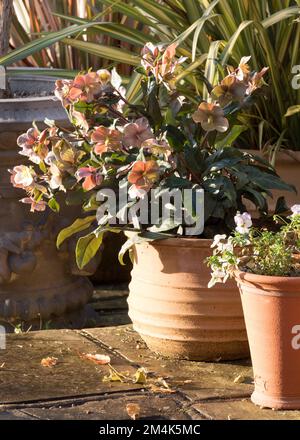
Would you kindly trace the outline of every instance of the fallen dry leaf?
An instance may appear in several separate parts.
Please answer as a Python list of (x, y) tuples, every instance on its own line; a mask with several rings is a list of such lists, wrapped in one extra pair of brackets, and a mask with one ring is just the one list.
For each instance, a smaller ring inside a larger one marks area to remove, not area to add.
[(172, 394), (176, 393), (176, 390), (174, 390), (170, 388), (161, 387), (153, 384), (151, 384), (149, 388), (150, 391), (154, 393)]
[(155, 385), (151, 385), (153, 386), (150, 386), (150, 391), (152, 391), (154, 393), (173, 394), (176, 393), (176, 390), (163, 388), (164, 387), (159, 387)]
[(53, 357), (46, 357), (48, 358), (43, 358), (41, 361), (41, 365), (44, 367), (52, 367), (56, 365), (58, 360), (57, 358)]
[(147, 370), (144, 368), (142, 367), (138, 369), (137, 370), (134, 376), (134, 383), (141, 384), (145, 384), (147, 381)]
[(124, 382), (124, 378), (126, 381), (126, 377), (110, 366), (110, 373), (108, 376), (104, 376), (103, 378), (103, 382)]
[(131, 419), (135, 420), (139, 418), (140, 412), (140, 406), (138, 404), (130, 403), (126, 405), (126, 409), (127, 413)]
[(3, 368), (5, 366), (5, 362), (1, 364), (0, 367), (1, 368)]
[(163, 387), (167, 389), (170, 389), (170, 387), (166, 381), (163, 377), (159, 377), (156, 382), (156, 386), (157, 385), (161, 387)]
[(253, 383), (253, 382), (252, 378), (243, 374), (241, 374), (236, 377), (235, 378), (233, 382), (237, 384), (246, 383), (246, 384), (249, 383), (247, 384)]
[(80, 356), (81, 358), (89, 360), (96, 363), (100, 365), (105, 365), (110, 363), (111, 361), (110, 357), (108, 355), (94, 354), (88, 354), (82, 353)]

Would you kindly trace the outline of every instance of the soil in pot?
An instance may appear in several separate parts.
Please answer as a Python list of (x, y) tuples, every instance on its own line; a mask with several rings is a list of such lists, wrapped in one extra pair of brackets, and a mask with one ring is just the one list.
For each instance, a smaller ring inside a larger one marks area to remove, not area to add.
[(243, 358), (249, 356), (249, 351), (239, 292), (234, 281), (208, 289), (207, 285), (210, 279), (210, 271), (204, 261), (211, 253), (211, 240), (179, 238), (181, 239), (169, 239), (148, 243), (138, 244), (135, 248), (135, 259), (130, 286), (129, 302), (129, 315), (133, 322), (134, 329), (140, 334), (151, 350), (164, 356), (183, 359), (208, 361), (215, 360), (227, 360)]
[(299, 374), (300, 368), (300, 278), (290, 277), (274, 277), (257, 275), (240, 272), (236, 277), (240, 289), (254, 373), (255, 390), (251, 398), (254, 403), (262, 407), (278, 409), (300, 409), (300, 378)]

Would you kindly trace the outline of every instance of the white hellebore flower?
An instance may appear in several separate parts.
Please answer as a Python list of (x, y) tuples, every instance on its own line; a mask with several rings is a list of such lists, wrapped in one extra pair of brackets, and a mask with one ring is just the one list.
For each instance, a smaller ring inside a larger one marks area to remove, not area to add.
[(52, 162), (50, 166), (51, 178), (49, 184), (51, 189), (56, 190), (54, 189), (59, 189), (65, 192), (66, 192), (66, 190), (62, 183), (62, 176), (58, 167), (53, 163)]
[(234, 218), (236, 225), (236, 231), (242, 234), (247, 234), (249, 233), (249, 229), (252, 225), (252, 222), (251, 215), (247, 212), (242, 213), (238, 212)]
[(32, 170), (28, 167), (24, 165), (22, 165), (14, 167), (15, 176), (14, 177), (14, 181), (17, 185), (21, 185), (25, 187), (28, 187), (33, 184), (34, 180), (34, 171)]
[(300, 204), (296, 204), (291, 207), (292, 214), (293, 212), (292, 217), (294, 217), (297, 215), (300, 215)]

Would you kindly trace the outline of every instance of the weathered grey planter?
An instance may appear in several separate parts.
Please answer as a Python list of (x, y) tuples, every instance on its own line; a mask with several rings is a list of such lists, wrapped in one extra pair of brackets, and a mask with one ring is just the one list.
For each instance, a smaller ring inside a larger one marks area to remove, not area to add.
[[(68, 212), (62, 216), (57, 216), (47, 213), (30, 213), (27, 205), (20, 204), (19, 199), (24, 197), (24, 192), (14, 189), (10, 183), (10, 176), (7, 170), (15, 165), (26, 162), (26, 158), (18, 154), (18, 147), (16, 143), (17, 136), (29, 128), (34, 119), (40, 128), (45, 118), (53, 119), (62, 124), (67, 123), (67, 116), (59, 101), (49, 94), (54, 88), (55, 78), (39, 77), (29, 74), (25, 76), (15, 77), (10, 80), (10, 86), (13, 91), (41, 91), (48, 92), (48, 96), (0, 100), (0, 321), (30, 321), (36, 319), (47, 319), (79, 308), (86, 304), (92, 293), (92, 286), (88, 279), (74, 274), (78, 272), (74, 265), (74, 259), (70, 257), (68, 249), (58, 252), (55, 245), (55, 235), (63, 226), (61, 219), (67, 224), (72, 222), (72, 215)], [(65, 219), (70, 215), (69, 222)]]

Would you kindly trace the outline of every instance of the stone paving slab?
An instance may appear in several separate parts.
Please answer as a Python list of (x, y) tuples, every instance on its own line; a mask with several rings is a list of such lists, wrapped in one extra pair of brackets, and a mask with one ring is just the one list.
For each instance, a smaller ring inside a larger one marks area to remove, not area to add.
[(222, 420), (226, 419), (231, 420), (287, 420), (285, 419), (294, 420), (300, 420), (300, 411), (276, 411), (269, 409), (261, 408), (255, 405), (248, 399), (241, 399), (237, 400), (212, 401), (200, 403), (193, 406), (194, 409), (198, 411), (204, 417), (213, 420)]
[(133, 330), (131, 325), (106, 328), (85, 329), (82, 333), (87, 335), (105, 346), (112, 347), (114, 351), (123, 355), (134, 364), (141, 364), (156, 375), (165, 377), (172, 388), (179, 389), (191, 400), (195, 400), (211, 398), (231, 397), (249, 397), (253, 389), (253, 379), (252, 368), (248, 359), (229, 363), (214, 363), (179, 361), (170, 360), (162, 358), (149, 350), (137, 333)]
[[(250, 402), (249, 398), (253, 389), (252, 378), (252, 371), (249, 360), (237, 362), (215, 363), (176, 361), (162, 358), (149, 351), (138, 335), (133, 331), (132, 326), (119, 326), (115, 327), (79, 330), (55, 330), (34, 332), (18, 335), (8, 335), (7, 350), (0, 350), (0, 420), (33, 419), (92, 419), (103, 420), (112, 419), (121, 420), (129, 418), (126, 409), (126, 403), (137, 403), (141, 409), (141, 419), (146, 420), (204, 420), (227, 419), (256, 420), (300, 420), (300, 411), (276, 411), (261, 409)], [(104, 375), (108, 374), (108, 366), (98, 365), (81, 358), (80, 353), (106, 354), (110, 356), (112, 366), (118, 371), (132, 376), (140, 366), (148, 370), (147, 382), (139, 385), (131, 383), (109, 382), (102, 381)], [(58, 357), (58, 364), (52, 368), (42, 367), (40, 361), (47, 356)], [(169, 388), (153, 386), (164, 381)]]
[[(0, 403), (4, 403), (51, 399), (61, 397), (103, 393), (113, 391), (142, 388), (141, 386), (116, 383), (106, 383), (102, 382), (103, 377), (109, 373), (108, 367), (99, 365), (87, 360), (80, 358), (80, 353), (99, 353), (98, 347), (93, 343), (74, 331), (68, 330), (49, 330), (17, 335), (12, 334), (7, 336), (7, 350), (0, 350), (0, 399)], [(116, 369), (133, 375), (135, 370), (127, 361), (110, 353), (111, 361)], [(41, 360), (50, 356), (58, 358), (57, 365), (51, 368), (41, 366)], [(109, 354), (102, 349), (100, 354)]]
[(2, 413), (0, 412), (0, 419), (6, 420), (14, 418), (23, 418), (49, 420), (105, 420), (109, 419), (122, 420), (128, 420), (129, 418), (126, 408), (126, 404), (137, 404), (140, 408), (140, 418), (144, 420), (191, 420), (191, 416), (185, 411), (183, 402), (178, 399), (168, 396), (150, 395), (146, 393), (136, 394), (128, 394), (118, 393), (115, 395), (101, 397), (97, 400), (65, 402), (64, 401), (56, 402), (52, 402), (47, 405), (32, 405), (29, 407), (24, 405), (16, 409), (10, 411), (9, 409)]

